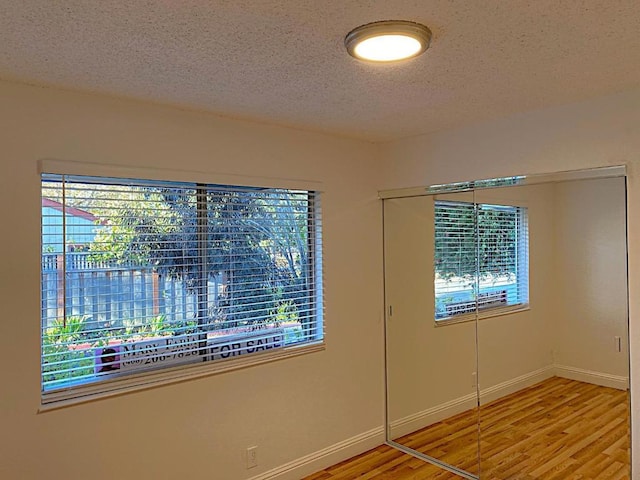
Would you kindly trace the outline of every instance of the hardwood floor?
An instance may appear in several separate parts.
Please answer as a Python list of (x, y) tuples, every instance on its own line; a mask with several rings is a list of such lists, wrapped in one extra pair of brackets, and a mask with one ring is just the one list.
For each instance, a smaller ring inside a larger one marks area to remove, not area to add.
[(388, 446), (383, 445), (358, 456), (304, 478), (303, 480), (344, 480), (357, 479), (394, 480), (398, 479), (407, 480), (460, 480), (460, 477), (406, 454), (400, 452)]
[[(481, 407), (480, 433), (481, 478), (493, 480), (580, 480), (629, 479), (629, 405), (627, 392), (556, 377), (550, 379)], [(460, 477), (386, 446), (380, 447), (311, 475), (303, 480), (340, 480), (357, 479), (394, 480), (452, 480)], [(478, 471), (476, 450), (478, 436), (473, 424), (477, 412), (465, 412), (398, 439), (399, 443), (430, 454), (474, 473)]]
[(478, 410), (474, 409), (461, 413), (425, 428), (407, 435), (396, 440), (398, 443), (445, 462), (467, 472), (477, 475), (479, 471), (478, 447), (479, 443)]
[(555, 377), (544, 382), (494, 402), (481, 409), (481, 442), (480, 446), (482, 471), (491, 479), (621, 479), (629, 478), (629, 411), (628, 392)]

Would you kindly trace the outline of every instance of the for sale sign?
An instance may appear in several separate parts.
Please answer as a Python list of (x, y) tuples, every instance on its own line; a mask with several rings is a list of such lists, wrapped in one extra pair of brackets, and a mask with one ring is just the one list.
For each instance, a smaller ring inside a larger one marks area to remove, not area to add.
[(202, 359), (202, 355), (208, 355), (208, 361), (223, 360), (240, 356), (274, 350), (284, 347), (284, 328), (269, 328), (250, 332), (208, 338), (206, 342), (197, 334), (161, 337), (111, 345), (94, 349), (94, 365), (95, 373), (128, 372), (162, 366), (170, 366), (194, 362)]
[(196, 334), (162, 337), (112, 345), (95, 349), (94, 354), (96, 373), (120, 372), (129, 372), (157, 366), (168, 366), (192, 362), (197, 360), (200, 353), (200, 337)]
[(249, 333), (208, 339), (210, 360), (222, 360), (256, 353), (269, 351), (284, 347), (284, 328), (270, 328)]
[(125, 371), (156, 366), (166, 366), (194, 361), (199, 354), (199, 335), (182, 335), (178, 336), (162, 337), (130, 343), (121, 344), (120, 359), (121, 371)]

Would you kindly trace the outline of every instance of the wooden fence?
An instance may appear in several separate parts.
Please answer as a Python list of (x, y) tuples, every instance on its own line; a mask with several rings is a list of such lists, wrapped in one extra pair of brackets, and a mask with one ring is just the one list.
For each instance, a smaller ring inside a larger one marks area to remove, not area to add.
[[(67, 253), (64, 262), (61, 254), (42, 254), (41, 303), (43, 326), (48, 328), (55, 319), (64, 317), (65, 307), (67, 316), (90, 316), (93, 322), (105, 323), (115, 327), (123, 326), (124, 320), (140, 324), (151, 317), (163, 314), (171, 322), (195, 319), (197, 311), (197, 295), (189, 289), (181, 279), (171, 278), (158, 274), (152, 267), (140, 265), (110, 265), (104, 262), (93, 262), (88, 255), (82, 252)], [(212, 277), (209, 281), (209, 308), (216, 306), (219, 292), (222, 285), (221, 277)]]

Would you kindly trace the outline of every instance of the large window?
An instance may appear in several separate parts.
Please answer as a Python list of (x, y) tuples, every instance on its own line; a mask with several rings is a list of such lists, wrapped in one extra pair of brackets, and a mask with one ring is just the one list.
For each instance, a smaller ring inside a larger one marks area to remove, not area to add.
[(313, 344), (323, 339), (322, 315), (320, 194), (310, 191), (146, 181), (43, 174), (42, 179), (42, 287), (41, 291), (42, 333), (42, 388), (44, 401), (77, 396), (89, 387), (113, 385), (126, 378), (141, 378), (142, 373), (206, 362), (212, 364), (290, 350), (291, 346)]
[(477, 308), (482, 314), (528, 305), (528, 241), (527, 210), (523, 207), (444, 201), (435, 201), (435, 250), (434, 259), (435, 281), (435, 319), (439, 321), (475, 312)]

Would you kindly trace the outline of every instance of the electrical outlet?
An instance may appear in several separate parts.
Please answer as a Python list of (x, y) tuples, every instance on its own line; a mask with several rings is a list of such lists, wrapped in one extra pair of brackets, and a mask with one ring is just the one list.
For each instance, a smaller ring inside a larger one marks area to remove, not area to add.
[(471, 377), (472, 384), (472, 388), (476, 388), (477, 386), (477, 374), (476, 372), (472, 372)]
[(250, 469), (258, 466), (258, 460), (257, 456), (258, 452), (258, 448), (257, 446), (247, 447), (247, 454), (246, 458), (247, 462), (247, 469)]

